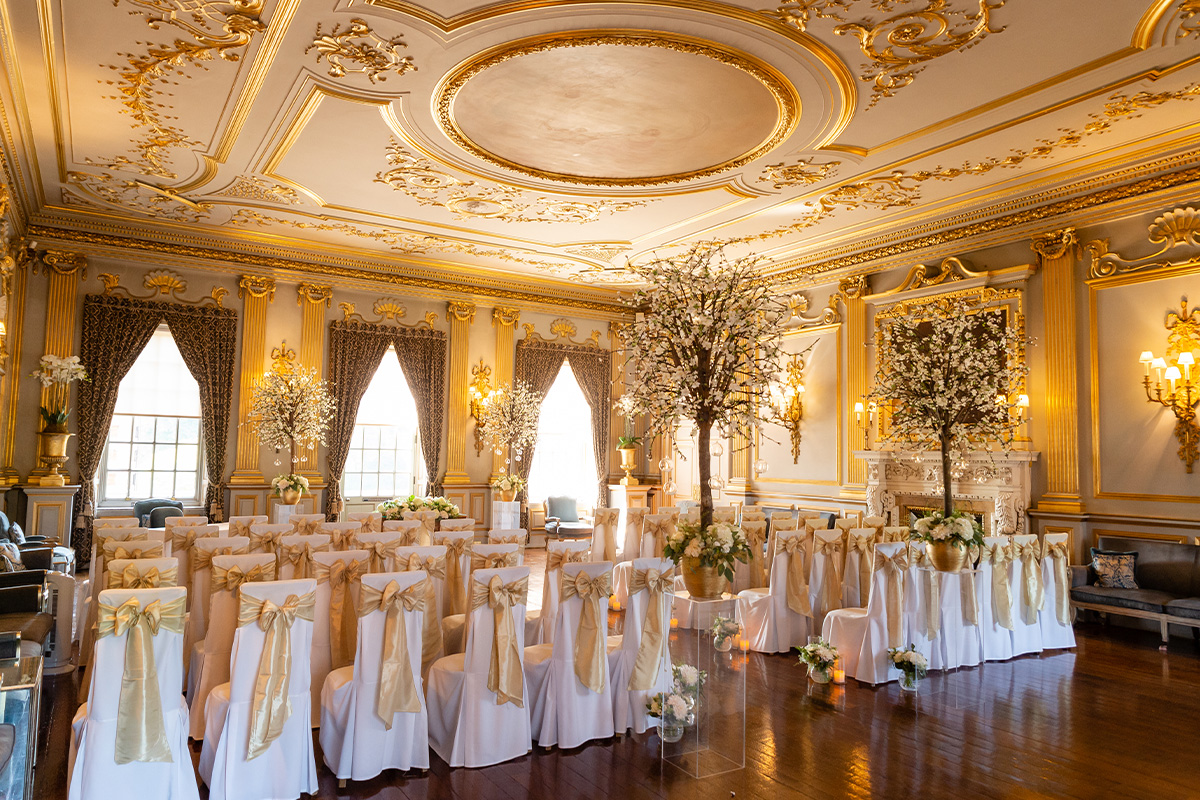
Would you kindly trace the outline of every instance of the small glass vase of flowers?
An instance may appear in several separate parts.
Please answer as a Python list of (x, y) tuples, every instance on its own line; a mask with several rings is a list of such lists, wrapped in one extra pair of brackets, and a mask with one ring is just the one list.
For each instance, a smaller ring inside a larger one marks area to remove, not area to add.
[(649, 697), (646, 703), (647, 715), (659, 719), (659, 734), (662, 741), (670, 743), (678, 742), (682, 738), (685, 727), (695, 723), (695, 709), (701, 688), (707, 677), (706, 672), (688, 664), (675, 664), (672, 668), (672, 682), (669, 690), (657, 693)]
[(741, 634), (741, 626), (733, 619), (717, 615), (714, 620), (711, 630), (713, 635), (713, 644), (715, 649), (721, 652), (730, 652), (734, 639)]
[(983, 546), (983, 528), (972, 514), (956, 511), (947, 516), (939, 511), (918, 519), (914, 525), (912, 536), (914, 540), (925, 542), (931, 563), (937, 570), (955, 572), (968, 566), (971, 549)]
[(915, 649), (915, 645), (910, 644), (909, 648), (892, 648), (888, 650), (888, 656), (891, 666), (900, 671), (900, 687), (907, 691), (916, 691), (918, 681), (927, 675), (928, 665), (926, 657)]
[(809, 677), (816, 683), (829, 683), (832, 678), (833, 669), (838, 656), (838, 650), (823, 638), (817, 637), (807, 645), (797, 649), (800, 662), (807, 665)]
[(506, 473), (503, 473), (491, 482), (491, 488), (499, 493), (502, 502), (512, 502), (517, 494), (525, 488), (526, 483), (519, 475)]
[(281, 474), (272, 479), (271, 484), (275, 495), (280, 497), (283, 505), (293, 505), (297, 503), (301, 496), (309, 492), (309, 480), (303, 476), (295, 474)]

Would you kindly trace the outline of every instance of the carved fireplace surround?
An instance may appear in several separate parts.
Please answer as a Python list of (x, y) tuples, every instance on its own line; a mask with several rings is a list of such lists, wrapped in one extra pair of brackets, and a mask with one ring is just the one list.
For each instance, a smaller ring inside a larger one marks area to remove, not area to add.
[[(955, 509), (982, 514), (985, 535), (1026, 533), (1028, 529), (1027, 512), (1031, 499), (1031, 468), (1039, 453), (1032, 451), (1015, 451), (1008, 453), (972, 452), (965, 457), (966, 465), (952, 470), (959, 477), (953, 481)], [(886, 517), (889, 525), (909, 525), (909, 510), (942, 509), (942, 496), (939, 490), (940, 454), (936, 452), (921, 453), (918, 457), (887, 450), (854, 451), (854, 456), (867, 462), (867, 515)]]

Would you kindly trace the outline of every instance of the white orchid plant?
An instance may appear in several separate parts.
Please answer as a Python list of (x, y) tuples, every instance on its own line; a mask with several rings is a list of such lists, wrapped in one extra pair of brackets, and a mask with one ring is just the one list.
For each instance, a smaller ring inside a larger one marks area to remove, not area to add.
[(478, 422), (482, 438), (490, 441), (495, 453), (506, 457), (506, 464), (521, 461), (525, 454), (536, 443), (540, 410), (544, 397), (543, 393), (534, 391), (523, 381), (517, 381), (512, 387), (496, 391), (482, 409)]
[(628, 303), (636, 313), (625, 338), (625, 350), (632, 375), (620, 408), (622, 415), (642, 414), (649, 420), (648, 437), (672, 433), (682, 420), (692, 420), (697, 431), (701, 524), (706, 529), (712, 522), (711, 433), (715, 425), (729, 436), (739, 434), (752, 441), (759, 406), (765, 406), (782, 359), (781, 336), (788, 316), (774, 284), (760, 275), (753, 259), (728, 260), (720, 249), (700, 245), (681, 255), (630, 267), (645, 286), (635, 291)]
[(295, 453), (297, 447), (312, 449), (317, 443), (326, 444), (325, 435), (336, 412), (336, 403), (329, 391), (326, 382), (320, 379), (316, 371), (302, 368), (291, 372), (273, 371), (266, 374), (254, 387), (249, 418), (254, 426), (260, 442), (278, 453), (285, 448), (289, 454), (289, 468), (308, 459)]
[(698, 524), (680, 522), (674, 532), (667, 536), (664, 546), (664, 556), (678, 564), (684, 557), (697, 558), (701, 566), (717, 568), (718, 573), (730, 581), (734, 581), (734, 564), (738, 561), (748, 563), (752, 554), (748, 541), (738, 526), (727, 523), (715, 523), (702, 530)]
[[(78, 356), (65, 357), (47, 354), (40, 359), (38, 369), (31, 373), (31, 377), (37, 379), (45, 389), (55, 386), (65, 386), (78, 380), (87, 380), (88, 376)], [(53, 411), (45, 407), (40, 407), (40, 412), (46, 424), (46, 430), (63, 428), (70, 414), (69, 409), (65, 402)]]
[(889, 410), (888, 427), (882, 439), (906, 450), (937, 450), (941, 452), (944, 518), (952, 515), (952, 461), (972, 447), (985, 448), (992, 444), (1006, 450), (1011, 447), (1020, 419), (1015, 411), (1028, 369), (1024, 357), (1025, 341), (1018, 325), (1009, 325), (1005, 308), (977, 300), (950, 297), (918, 305), (899, 307), (899, 313), (877, 319), (878, 337), (877, 371), (874, 388), (867, 399)]

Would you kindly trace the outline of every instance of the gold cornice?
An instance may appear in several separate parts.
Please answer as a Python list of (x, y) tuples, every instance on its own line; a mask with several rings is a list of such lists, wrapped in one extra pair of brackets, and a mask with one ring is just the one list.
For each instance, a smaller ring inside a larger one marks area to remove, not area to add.
[[(455, 143), (487, 162), (539, 179), (580, 185), (641, 187), (684, 182), (734, 169), (763, 156), (785, 141), (795, 129), (800, 113), (800, 96), (789, 81), (772, 66), (745, 52), (690, 36), (656, 31), (606, 29), (563, 32), (541, 35), (502, 44), (479, 53), (457, 66), (442, 79), (433, 93), (435, 118), (442, 131)], [(499, 63), (526, 55), (566, 47), (597, 46), (654, 47), (703, 56), (740, 70), (758, 81), (776, 100), (778, 116), (771, 134), (750, 151), (718, 164), (682, 173), (648, 177), (622, 178), (586, 176), (546, 171), (515, 162), (484, 149), (463, 132), (453, 114), (455, 96), (474, 77)]]
[(273, 303), (276, 287), (275, 281), (272, 277), (252, 276), (244, 276), (239, 279), (238, 286), (238, 299), (243, 299), (248, 295), (256, 299), (266, 297), (268, 303)]
[(327, 309), (331, 306), (332, 294), (332, 287), (305, 282), (301, 282), (297, 288), (297, 302), (298, 306), (303, 306), (306, 301), (311, 304), (319, 304), (324, 303)]

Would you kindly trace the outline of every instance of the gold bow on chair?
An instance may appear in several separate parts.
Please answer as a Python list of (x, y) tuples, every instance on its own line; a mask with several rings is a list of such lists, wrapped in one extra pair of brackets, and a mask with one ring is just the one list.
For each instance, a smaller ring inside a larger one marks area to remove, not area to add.
[(1053, 543), (1045, 543), (1043, 551), (1043, 559), (1051, 559), (1055, 593), (1054, 601), (1057, 621), (1062, 625), (1072, 625), (1069, 591), (1070, 583), (1068, 542)]
[(904, 573), (909, 567), (909, 557), (908, 548), (902, 548), (892, 556), (888, 556), (877, 548), (874, 550), (873, 571), (885, 570), (886, 593), (885, 598), (888, 621), (888, 647), (893, 648), (904, 647), (903, 636), (903, 609)]
[(292, 520), (294, 533), (302, 535), (312, 535), (317, 534), (320, 527), (325, 521), (323, 517), (309, 520)]
[(766, 522), (757, 523), (753, 522), (743, 522), (742, 530), (747, 540), (751, 553), (751, 558), (749, 562), (749, 578), (751, 587), (762, 587), (768, 585), (765, 568), (764, 549), (766, 541)]
[(359, 549), (368, 551), (369, 572), (376, 573), (387, 571), (388, 564), (395, 556), (396, 550), (400, 545), (398, 540), (363, 542), (356, 540), (352, 549)]
[(970, 561), (967, 568), (957, 573), (960, 581), (960, 602), (962, 613), (963, 625), (973, 626), (978, 625), (978, 597), (975, 587), (975, 574), (971, 567), (978, 559), (979, 551), (978, 546), (970, 546), (969, 552)]
[(362, 530), (345, 530), (340, 529), (329, 529), (317, 532), (331, 537), (331, 544), (334, 551), (345, 551), (354, 548), (357, 536)]
[(602, 552), (597, 560), (616, 562), (616, 547), (615, 528), (619, 520), (619, 509), (597, 510), (592, 529), (603, 528)]
[(330, 590), (330, 641), (331, 669), (338, 669), (353, 663), (356, 647), (356, 625), (354, 621), (354, 609), (352, 587), (366, 573), (367, 562), (363, 560), (338, 560), (328, 565), (318, 562), (314, 564), (317, 583), (328, 583)]
[(1016, 556), (1022, 563), (1022, 592), (1021, 619), (1025, 625), (1036, 625), (1038, 621), (1038, 612), (1043, 608), (1045, 591), (1038, 549), (1038, 545), (1036, 541), (1023, 544), (1015, 544)]
[(869, 598), (871, 567), (871, 552), (876, 539), (871, 535), (856, 536), (852, 534), (849, 537), (847, 553), (847, 564), (850, 553), (859, 552), (857, 577), (860, 606), (866, 607)]
[(668, 515), (665, 519), (651, 520), (647, 518), (644, 521), (644, 534), (651, 534), (654, 538), (654, 550), (651, 556), (657, 558), (662, 558), (667, 537), (676, 527), (672, 518)]
[(172, 531), (171, 539), (173, 552), (178, 553), (185, 550), (190, 550), (193, 546), (198, 537), (198, 532), (195, 526), (176, 526)]
[(563, 565), (570, 563), (582, 563), (587, 561), (587, 552), (583, 550), (567, 549), (551, 551), (547, 554), (546, 570), (547, 580), (550, 573), (555, 571), (561, 569)]
[(991, 564), (991, 596), (994, 622), (1004, 628), (1012, 631), (1014, 627), (1012, 617), (1012, 603), (1008, 565), (1013, 557), (1008, 544), (985, 544), (981, 552), (982, 561)]
[(403, 547), (414, 546), (419, 546), (421, 527), (416, 527), (402, 528), (395, 531), (398, 536), (397, 541), (399, 546)]
[(607, 661), (607, 623), (600, 604), (612, 594), (612, 574), (611, 569), (594, 578), (581, 569), (573, 578), (564, 573), (560, 577), (561, 598), (564, 602), (572, 597), (578, 596), (583, 603), (577, 629), (574, 653), (575, 672), (580, 682), (596, 694), (604, 693)]
[(163, 555), (163, 543), (152, 543), (147, 542), (145, 547), (127, 547), (123, 545), (118, 546), (113, 550), (113, 554), (110, 560), (131, 560), (154, 558), (161, 558)]
[(281, 607), (270, 600), (259, 600), (242, 592), (238, 620), (239, 628), (256, 622), (265, 634), (261, 659), (259, 663), (252, 705), (247, 761), (262, 755), (280, 735), (292, 709), (289, 698), (291, 659), (291, 631), (296, 618), (314, 621), (315, 592), (310, 592), (300, 597), (291, 594)]
[(479, 569), (492, 569), (516, 566), (518, 562), (518, 551), (486, 553), (473, 552), (471, 556), (471, 571), (473, 572)]
[(809, 596), (805, 565), (804, 537), (799, 536), (789, 536), (776, 539), (776, 553), (788, 553), (789, 561), (786, 577), (786, 596), (788, 608), (793, 612), (805, 616), (812, 616), (811, 602)]
[(632, 570), (629, 586), (630, 597), (644, 590), (648, 593), (646, 614), (643, 623), (642, 632), (634, 665), (627, 687), (630, 691), (649, 691), (654, 687), (667, 644), (664, 595), (672, 593), (674, 584), (674, 569), (664, 572), (651, 568), (644, 571)]
[(281, 551), (280, 555), (283, 560), (294, 565), (293, 579), (311, 578), (314, 574), (314, 566), (313, 553), (318, 552), (329, 552), (329, 544), (325, 543), (315, 546), (308, 542), (298, 544), (288, 545), (281, 545)]
[(381, 591), (367, 584), (362, 585), (362, 607), (358, 612), (361, 617), (381, 609), (386, 614), (376, 701), (376, 712), (387, 730), (391, 729), (394, 715), (401, 712), (414, 713), (421, 711), (420, 697), (413, 677), (408, 646), (405, 611), (422, 611), (424, 616), (435, 616), (428, 603), (432, 590), (432, 582), (427, 577), (402, 591), (394, 579)]
[(246, 583), (273, 581), (275, 577), (275, 567), (273, 563), (255, 565), (249, 570), (244, 571), (241, 567), (234, 565), (227, 569), (214, 564), (212, 568), (211, 579), (211, 589), (213, 593), (224, 590), (236, 592), (239, 587)]
[[(437, 614), (437, 606), (436, 587), (430, 579), (427, 590), (428, 594), (423, 622), (422, 666), (423, 671), (436, 659), (443, 649), (443, 637), (440, 619)], [(418, 553), (410, 553), (407, 561), (399, 560), (397, 564), (397, 572), (424, 570), (430, 578), (445, 580), (447, 572), (445, 555), (421, 557)]]
[(148, 541), (147, 534), (143, 533), (130, 535), (126, 540), (119, 539), (115, 536), (106, 536), (99, 532), (94, 533), (94, 551), (96, 558), (96, 566), (99, 574), (103, 574), (107, 567), (107, 563), (108, 559), (105, 554), (105, 545), (109, 542), (121, 541), (130, 542), (140, 541), (143, 542)]
[(210, 549), (203, 548), (193, 550), (191, 557), (191, 567), (193, 575), (204, 569), (211, 569), (213, 557), (224, 555), (244, 555), (248, 553), (248, 548), (227, 546)]
[(251, 529), (252, 524), (263, 524), (261, 523), (248, 523), (238, 520), (230, 520), (227, 535), (231, 537), (240, 536), (245, 536), (250, 538), (250, 545), (251, 549), (255, 548), (255, 544), (254, 535)]
[(768, 528), (768, 545), (766, 553), (766, 569), (769, 574), (772, 568), (774, 556), (778, 549), (777, 545), (778, 535), (781, 532), (798, 530), (797, 524), (798, 520), (792, 518), (787, 520), (781, 520), (771, 519)]
[(278, 555), (282, 547), (282, 537), (289, 534), (284, 531), (272, 531), (257, 533), (251, 531), (248, 533), (249, 541), (249, 548), (250, 552), (259, 553), (268, 553)]
[(464, 554), (471, 552), (471, 538), (459, 538), (455, 539), (447, 537), (435, 543), (447, 547), (446, 560), (446, 583), (449, 588), (448, 599), (448, 608), (444, 609), (444, 615), (464, 614), (467, 606), (465, 581), (463, 576), (461, 559)]
[(184, 626), (185, 596), (164, 604), (156, 600), (142, 610), (136, 596), (115, 607), (101, 603), (98, 607), (97, 639), (109, 636), (126, 636), (124, 667), (117, 714), (115, 758), (117, 764), (136, 762), (173, 762), (166, 734), (152, 639), (160, 629), (182, 634)]
[(841, 539), (828, 540), (818, 537), (814, 540), (814, 561), (817, 554), (824, 554), (826, 558), (826, 568), (821, 589), (821, 607), (824, 612), (841, 608), (841, 580), (843, 556), (843, 545)]
[(471, 610), (487, 605), (493, 610), (495, 628), (487, 686), (496, 696), (497, 705), (510, 703), (523, 708), (522, 640), (518, 637), (511, 610), (513, 606), (526, 604), (529, 583), (527, 576), (505, 585), (499, 575), (493, 575), (487, 585), (472, 580)]
[(130, 563), (120, 572), (109, 571), (108, 576), (108, 589), (135, 589), (173, 587), (177, 585), (177, 567), (170, 567), (161, 571), (155, 567), (142, 573), (136, 564)]

